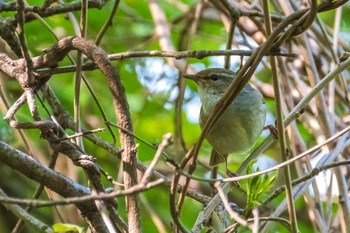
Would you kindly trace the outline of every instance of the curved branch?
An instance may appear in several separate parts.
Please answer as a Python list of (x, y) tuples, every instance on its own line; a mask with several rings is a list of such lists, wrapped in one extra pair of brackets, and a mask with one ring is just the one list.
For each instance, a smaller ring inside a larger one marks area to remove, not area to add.
[[(57, 67), (58, 63), (72, 50), (77, 50), (86, 55), (89, 59), (93, 61), (107, 79), (109, 88), (112, 94), (115, 113), (117, 117), (118, 125), (122, 128), (126, 129), (130, 132), (133, 132), (133, 130), (129, 108), (124, 89), (119, 76), (109, 60), (107, 54), (99, 48), (92, 42), (80, 37), (65, 37), (52, 47), (46, 50), (44, 55), (32, 58), (33, 64), (33, 69)], [(136, 167), (137, 163), (136, 156), (136, 145), (133, 137), (122, 130), (119, 130), (121, 146), (123, 151), (122, 155), (122, 159), (124, 170), (124, 178), (125, 188), (129, 188), (137, 184), (137, 173)], [(140, 226), (138, 205), (137, 194), (131, 194), (125, 198), (128, 209), (129, 231), (132, 232), (139, 232), (141, 227)], [(23, 58), (9, 63), (7, 58), (2, 60), (16, 67), (15, 69), (10, 69), (11, 72), (3, 71), (13, 77), (18, 77), (25, 69), (24, 68)], [(61, 152), (60, 146), (58, 146), (57, 140), (49, 140), (51, 146)], [(76, 162), (84, 162), (89, 161), (84, 158), (80, 159)], [(4, 65), (0, 63), (0, 68)]]
[[(83, 53), (96, 64), (108, 81), (108, 85), (113, 97), (113, 104), (119, 127), (126, 129), (131, 132), (133, 131), (130, 112), (123, 85), (121, 83), (120, 78), (115, 69), (110, 62), (106, 53), (99, 48), (93, 43), (82, 38), (78, 37), (67, 37), (62, 39), (55, 45), (46, 51), (46, 53), (42, 56), (33, 58), (33, 68), (50, 67), (54, 67), (72, 50), (77, 50)], [(129, 188), (137, 184), (137, 178), (136, 167), (137, 163), (136, 158), (136, 145), (133, 137), (122, 130), (119, 130), (121, 146), (123, 150), (122, 159), (124, 170), (124, 178), (125, 188)], [(126, 203), (128, 208), (129, 230), (131, 232), (139, 232), (140, 230), (139, 212), (138, 207), (137, 194), (134, 193), (126, 197)]]
[[(0, 161), (20, 172), (29, 178), (32, 179), (45, 186), (64, 197), (79, 197), (87, 195), (90, 195), (90, 190), (84, 186), (74, 182), (61, 174), (44, 166), (31, 157), (13, 148), (0, 140)], [(88, 201), (83, 203), (76, 203), (77, 208), (81, 211), (81, 214), (85, 219), (93, 232), (108, 232), (94, 202), (92, 201)]]

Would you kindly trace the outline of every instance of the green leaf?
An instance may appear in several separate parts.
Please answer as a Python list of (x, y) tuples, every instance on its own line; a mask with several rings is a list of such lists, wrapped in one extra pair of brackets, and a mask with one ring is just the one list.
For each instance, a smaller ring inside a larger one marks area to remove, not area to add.
[(73, 224), (69, 224), (57, 223), (58, 224), (54, 224), (52, 227), (54, 231), (54, 232), (61, 233), (67, 233), (65, 232), (74, 233), (83, 233), (83, 228), (79, 226)]
[[(245, 213), (249, 214), (253, 208), (260, 205), (261, 203), (261, 199), (268, 194), (271, 189), (272, 185), (275, 180), (277, 176), (277, 172), (272, 172), (274, 173), (261, 174), (263, 175), (253, 177), (247, 180), (247, 186), (246, 184), (247, 193), (246, 206)], [(260, 171), (260, 169), (258, 166), (255, 170), (254, 167), (255, 162), (256, 164), (256, 160), (252, 160), (248, 165), (246, 171), (247, 174), (249, 174)]]

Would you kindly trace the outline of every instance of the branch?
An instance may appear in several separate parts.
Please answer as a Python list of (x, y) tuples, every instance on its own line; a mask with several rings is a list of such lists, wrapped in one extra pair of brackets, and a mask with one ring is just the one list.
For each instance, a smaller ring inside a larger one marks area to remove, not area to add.
[[(26, 210), (22, 209), (20, 206), (12, 204), (4, 203), (2, 203), (4, 207), (16, 216), (22, 221), (24, 221), (29, 224), (29, 225), (35, 229), (37, 229), (37, 231), (47, 233), (54, 233), (52, 229), (47, 225), (37, 219), (33, 216), (29, 214)], [(6, 194), (4, 193), (2, 189), (0, 189), (0, 198), (2, 199), (6, 199), (8, 198)]]
[[(64, 197), (79, 197), (91, 194), (90, 190), (84, 186), (74, 182), (61, 174), (44, 166), (29, 156), (11, 147), (7, 144), (1, 141), (0, 142), (0, 161), (6, 164), (31, 179), (36, 181), (54, 191)], [(87, 222), (93, 232), (108, 232), (103, 222), (93, 201), (90, 201), (76, 204), (77, 208), (81, 211), (81, 215)]]
[[(113, 97), (113, 102), (115, 113), (117, 117), (118, 123), (121, 127), (126, 129), (132, 133), (133, 129), (129, 109), (124, 89), (121, 83), (120, 78), (115, 69), (110, 62), (106, 54), (93, 43), (79, 37), (67, 37), (62, 39), (55, 45), (48, 49), (43, 56), (34, 57), (32, 60), (34, 69), (46, 67), (56, 67), (59, 61), (60, 61), (72, 50), (77, 50), (83, 53), (96, 64), (103, 74), (107, 79), (109, 87)], [(124, 179), (125, 187), (129, 188), (137, 184), (137, 178), (136, 167), (137, 163), (136, 158), (136, 146), (133, 137), (121, 130), (119, 130), (121, 144), (123, 149), (122, 158), (124, 170)], [(131, 232), (140, 231), (140, 227), (137, 194), (132, 194), (126, 197), (126, 202), (128, 207), (129, 231)], [(15, 61), (16, 65), (16, 69), (11, 69), (12, 73), (15, 77), (19, 77), (23, 73), (24, 65), (23, 59)], [(57, 144), (57, 140), (50, 140), (51, 134), (45, 134), (51, 145), (55, 150), (62, 151), (62, 148), (57, 145), (62, 143), (61, 142)], [(81, 165), (90, 168), (91, 165), (94, 169), (94, 165), (84, 157), (82, 162), (79, 154), (77, 162)], [(93, 182), (96, 178), (97, 173), (91, 172), (89, 175)], [(77, 150), (72, 148), (68, 148), (71, 153), (77, 153)], [(94, 185), (99, 186), (99, 182), (95, 181)], [(5, 62), (7, 59), (5, 56)], [(88, 162), (88, 164), (83, 163)]]
[[(42, 66), (49, 67), (56, 66), (58, 61), (62, 60), (70, 50), (77, 50), (82, 52), (96, 64), (107, 79), (111, 93), (112, 93), (115, 113), (117, 117), (118, 123), (121, 127), (133, 133), (133, 129), (128, 105), (124, 89), (121, 83), (120, 78), (115, 69), (110, 62), (106, 54), (94, 44), (82, 38), (76, 37), (67, 37), (62, 39), (54, 46), (47, 51), (45, 55), (33, 60), (34, 67), (38, 67)], [(121, 130), (119, 130), (121, 146), (123, 150), (122, 157), (124, 172), (124, 178), (125, 188), (129, 188), (137, 184), (136, 162), (136, 146), (133, 137)], [(139, 232), (140, 230), (139, 212), (138, 207), (137, 194), (135, 193), (126, 197), (126, 204), (128, 209), (129, 231), (132, 232)]]

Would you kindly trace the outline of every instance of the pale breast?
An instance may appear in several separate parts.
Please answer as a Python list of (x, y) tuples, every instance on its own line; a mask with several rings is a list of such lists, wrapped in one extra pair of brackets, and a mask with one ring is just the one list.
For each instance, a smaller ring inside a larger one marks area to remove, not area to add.
[[(266, 112), (266, 106), (260, 93), (249, 86), (244, 89), (236, 98), (234, 101), (217, 121), (207, 136), (206, 139), (217, 152), (221, 154), (240, 153), (251, 149), (255, 145), (256, 141), (261, 133), (265, 122)], [(217, 101), (212, 98), (211, 101), (206, 101), (207, 105), (201, 108), (200, 121), (200, 125), (203, 129), (204, 124), (213, 110)]]

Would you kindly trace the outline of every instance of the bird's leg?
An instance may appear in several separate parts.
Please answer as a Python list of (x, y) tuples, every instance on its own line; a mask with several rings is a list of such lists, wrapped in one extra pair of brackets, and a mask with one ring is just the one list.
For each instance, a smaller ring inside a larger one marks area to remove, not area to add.
[(218, 166), (213, 166), (211, 169), (211, 174), (210, 178), (213, 179), (217, 179), (218, 170)]
[[(230, 169), (229, 171), (227, 160), (227, 156), (226, 155), (225, 159), (226, 173), (228, 177), (236, 177), (238, 176), (234, 171), (233, 173)], [(238, 182), (237, 181), (233, 181), (235, 182), (232, 182), (233, 186), (239, 188), (240, 186)]]
[(237, 174), (233, 172), (230, 170), (229, 171), (228, 165), (226, 160), (225, 164), (226, 168), (226, 173), (228, 177), (236, 177), (237, 175)]
[(278, 133), (277, 128), (273, 125), (267, 125), (265, 126), (264, 126), (263, 130), (269, 130), (271, 134), (275, 136), (276, 139), (278, 139)]
[[(215, 166), (211, 167), (211, 174), (210, 178), (213, 179), (217, 179), (218, 170), (218, 166)], [(214, 183), (210, 183), (211, 189), (211, 195), (214, 196), (217, 194), (217, 190), (214, 186)]]

